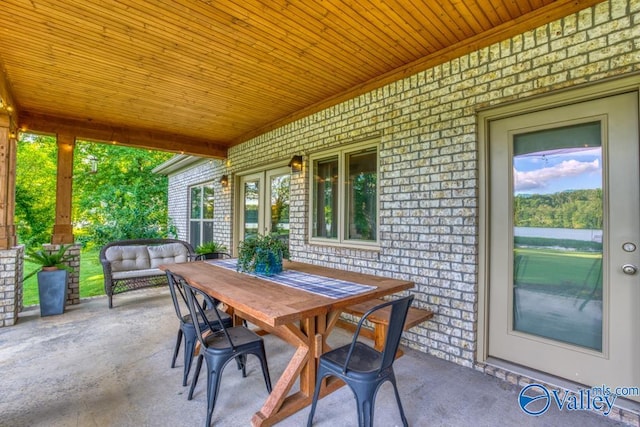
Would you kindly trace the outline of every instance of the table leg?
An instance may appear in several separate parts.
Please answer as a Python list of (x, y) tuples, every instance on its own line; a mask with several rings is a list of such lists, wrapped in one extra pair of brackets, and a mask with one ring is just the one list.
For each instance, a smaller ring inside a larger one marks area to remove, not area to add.
[(301, 373), (312, 358), (310, 350), (309, 338), (299, 329), (294, 325), (287, 325), (274, 328), (264, 327), (269, 332), (297, 348), (292, 358), (283, 373), (278, 380), (260, 411), (256, 413), (252, 419), (252, 426), (270, 426), (296, 412), (309, 404), (306, 400), (304, 395), (300, 392), (288, 395), (297, 378), (302, 375)]
[[(327, 349), (326, 338), (337, 321), (338, 314), (327, 316), (320, 316), (300, 321), (299, 326), (292, 324), (274, 328), (266, 327), (264, 329), (284, 340), (296, 348), (294, 355), (276, 384), (260, 411), (256, 413), (252, 419), (252, 426), (270, 426), (295, 413), (311, 404), (316, 381), (317, 358)], [(323, 394), (329, 393), (343, 385), (332, 382), (323, 388)], [(300, 378), (299, 391), (290, 395), (289, 394), (298, 377)]]

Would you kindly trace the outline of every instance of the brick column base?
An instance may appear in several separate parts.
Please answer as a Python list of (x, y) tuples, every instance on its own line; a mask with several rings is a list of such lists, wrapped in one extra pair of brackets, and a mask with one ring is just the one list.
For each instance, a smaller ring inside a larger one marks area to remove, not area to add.
[(18, 314), (23, 308), (23, 274), (24, 246), (18, 246), (13, 248), (4, 250), (0, 250), (0, 327), (11, 326), (17, 322)]
[[(80, 286), (79, 280), (80, 274), (80, 254), (81, 246), (78, 244), (72, 244), (74, 245), (65, 252), (73, 256), (71, 260), (66, 263), (68, 265), (73, 269), (73, 272), (69, 273), (68, 277), (66, 305), (70, 305), (79, 304), (80, 300), (79, 286)], [(50, 252), (57, 252), (61, 246), (60, 244), (47, 244), (43, 245), (43, 249)]]

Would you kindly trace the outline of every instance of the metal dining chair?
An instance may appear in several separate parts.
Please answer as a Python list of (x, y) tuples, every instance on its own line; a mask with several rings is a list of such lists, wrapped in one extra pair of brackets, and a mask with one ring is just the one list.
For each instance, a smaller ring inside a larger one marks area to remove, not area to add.
[[(372, 427), (375, 399), (378, 389), (384, 382), (389, 381), (393, 386), (401, 418), (404, 426), (408, 425), (401, 402), (392, 365), (395, 359), (408, 311), (415, 296), (411, 295), (375, 306), (364, 314), (357, 326), (351, 343), (327, 352), (320, 356), (317, 376), (317, 380), (307, 426), (311, 427), (323, 378), (327, 376), (334, 376), (342, 380), (350, 387), (354, 394), (357, 402), (359, 427)], [(368, 315), (387, 306), (391, 306), (391, 311), (386, 339), (382, 353), (372, 347), (358, 340), (361, 328)]]
[[(195, 346), (197, 339), (195, 327), (193, 323), (193, 318), (188, 309), (188, 303), (182, 282), (170, 271), (166, 271), (170, 291), (176, 314), (180, 323), (175, 347), (171, 364), (171, 368), (174, 368), (182, 341), (184, 340), (184, 361), (183, 386), (186, 386), (188, 377), (192, 363)], [(208, 308), (204, 307), (204, 314), (212, 326), (216, 329), (220, 329), (218, 322), (219, 321), (226, 326), (232, 326), (232, 319), (230, 315), (224, 312), (219, 310), (213, 305)], [(206, 326), (202, 320), (202, 316), (199, 316), (200, 322), (203, 328)], [(187, 310), (186, 314), (182, 314), (183, 307)]]
[(219, 391), (222, 372), (226, 366), (231, 360), (235, 359), (242, 370), (243, 377), (246, 377), (246, 365), (247, 355), (254, 354), (260, 361), (264, 379), (268, 393), (271, 393), (272, 388), (263, 338), (244, 326), (227, 327), (219, 316), (218, 321), (222, 327), (217, 331), (213, 325), (206, 317), (203, 305), (209, 306), (212, 304), (211, 297), (202, 291), (186, 283), (183, 278), (179, 278), (184, 286), (190, 312), (193, 317), (200, 315), (204, 319), (204, 323), (195, 322), (196, 334), (201, 345), (196, 367), (188, 398), (190, 401), (198, 380), (203, 358), (205, 359), (207, 371), (207, 416), (205, 425), (209, 426)]

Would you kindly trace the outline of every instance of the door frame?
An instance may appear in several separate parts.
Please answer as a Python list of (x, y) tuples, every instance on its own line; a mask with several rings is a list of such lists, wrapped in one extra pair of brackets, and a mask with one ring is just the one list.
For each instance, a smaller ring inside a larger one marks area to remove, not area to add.
[(488, 150), (490, 126), (491, 121), (502, 119), (547, 109), (571, 105), (576, 103), (629, 92), (636, 92), (640, 94), (640, 76), (633, 76), (564, 90), (556, 93), (507, 104), (494, 108), (478, 110), (477, 116), (478, 130), (479, 187), (478, 250), (478, 317), (476, 362), (489, 364), (506, 368), (512, 371), (513, 365), (488, 357), (489, 303), (489, 258), (490, 232), (489, 227), (490, 213), (489, 196), (490, 191), (489, 174), (490, 168)]

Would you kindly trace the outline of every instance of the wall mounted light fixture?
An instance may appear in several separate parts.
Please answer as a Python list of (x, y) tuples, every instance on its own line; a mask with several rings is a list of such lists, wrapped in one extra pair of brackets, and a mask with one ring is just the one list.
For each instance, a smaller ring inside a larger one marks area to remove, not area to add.
[(90, 165), (90, 173), (92, 174), (96, 174), (98, 169), (98, 159), (97, 157), (93, 155), (89, 155), (88, 158)]
[(291, 167), (291, 171), (295, 173), (302, 171), (303, 163), (303, 159), (302, 155), (294, 155), (291, 160), (288, 166)]
[(226, 175), (222, 175), (219, 181), (220, 183), (223, 187), (227, 187), (229, 184), (229, 180), (228, 175), (224, 174)]

